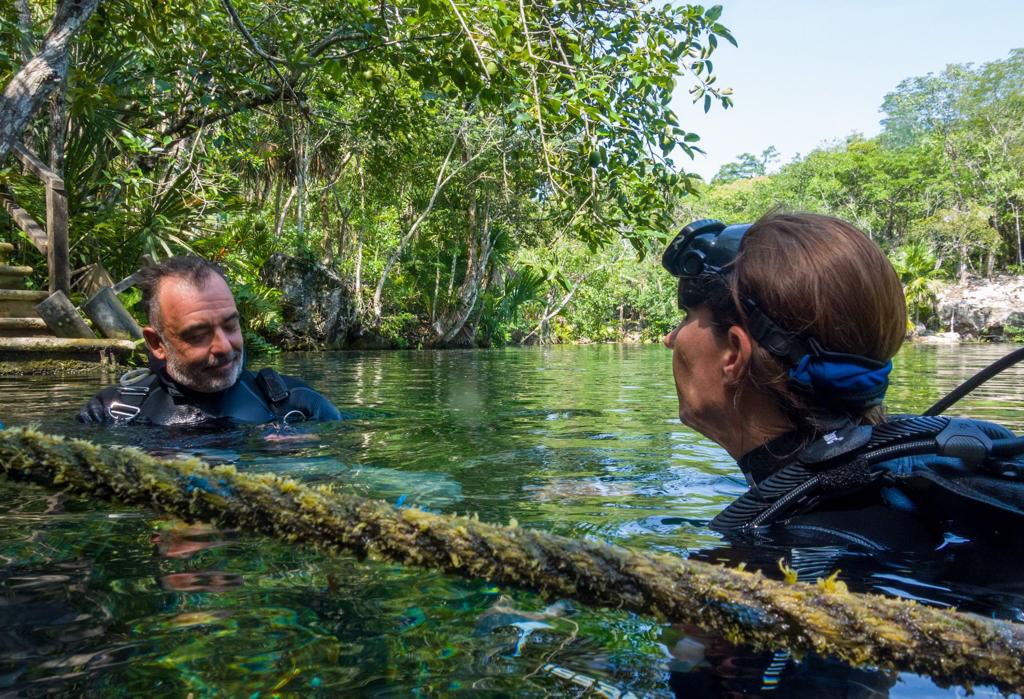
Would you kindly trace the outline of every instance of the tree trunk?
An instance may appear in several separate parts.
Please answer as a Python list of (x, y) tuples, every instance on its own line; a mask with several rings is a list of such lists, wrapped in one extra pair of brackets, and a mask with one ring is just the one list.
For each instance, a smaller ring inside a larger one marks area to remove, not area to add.
[(363, 250), (363, 244), (362, 237), (357, 231), (356, 261), (355, 266), (355, 296), (357, 307), (357, 311), (361, 311), (363, 307), (363, 302), (361, 294), (362, 282), (361, 274), (362, 270)]
[(10, 150), (21, 138), (32, 117), (36, 113), (52, 92), (66, 77), (68, 66), (68, 53), (70, 42), (95, 10), (99, 0), (63, 0), (58, 6), (50, 28), (45, 37), (42, 49), (17, 72), (6, 86), (0, 99), (0, 166), (4, 163)]
[[(18, 15), (17, 28), (19, 35), (17, 44), (22, 64), (28, 63), (33, 57), (35, 49), (34, 26), (31, 9), (27, 0), (15, 0), (16, 10)], [(26, 131), (22, 137), (22, 141), (28, 150), (38, 154), (39, 150), (31, 131)]]
[(440, 254), (435, 267), (435, 284), (431, 310), (431, 317), (430, 321), (432, 325), (436, 319), (437, 305), (440, 288), (440, 272), (441, 268), (440, 261)]
[(330, 231), (330, 221), (328, 200), (330, 191), (325, 189), (320, 198), (321, 225), (323, 233), (323, 238), (321, 246), (323, 250), (325, 266), (333, 269), (334, 263), (334, 251), (336, 246)]
[(452, 144), (439, 170), (431, 196), (425, 207), (396, 245), (384, 266), (373, 296), (372, 307), (375, 321), (379, 322), (382, 314), (382, 294), (388, 276), (407, 245), (413, 240), (420, 226), (433, 209), (437, 198), (440, 193), (453, 177), (477, 157), (473, 157), (463, 161), (459, 166), (447, 172), (451, 157), (456, 147), (462, 138), (461, 128), (453, 140)]
[(309, 165), (308, 142), (308, 132), (304, 127), (300, 132), (298, 140), (298, 157), (295, 188), (297, 197), (296, 210), (296, 228), (300, 244), (305, 244), (306, 197), (306, 183)]
[(287, 213), (296, 195), (297, 187), (293, 185), (286, 200), (283, 205), (279, 213), (279, 216), (275, 226), (275, 238), (279, 240), (282, 234), (285, 221), (287, 217)]
[(475, 307), (493, 248), (494, 240), (491, 234), (491, 219), (489, 203), (485, 205), (482, 223), (477, 224), (477, 206), (474, 188), (471, 188), (471, 200), (467, 210), (468, 225), (472, 226), (468, 243), (466, 273), (457, 295), (457, 300), (454, 312), (434, 324), (434, 329), (437, 335), (436, 342), (442, 345), (450, 343), (463, 330)]
[(1014, 215), (1015, 229), (1017, 246), (1018, 262), (1018, 266), (1022, 268), (1021, 271), (1024, 272), (1024, 251), (1022, 251), (1022, 245), (1021, 224), (1019, 207), (1013, 203), (1012, 208)]

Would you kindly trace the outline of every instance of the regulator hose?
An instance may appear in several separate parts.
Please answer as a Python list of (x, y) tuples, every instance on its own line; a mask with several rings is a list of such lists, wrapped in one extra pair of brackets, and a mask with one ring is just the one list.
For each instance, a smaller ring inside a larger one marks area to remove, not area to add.
[(1019, 348), (995, 361), (958, 386), (923, 413), (924, 416), (934, 416), (939, 415), (972, 391), (996, 375), (1024, 359), (1024, 348)]

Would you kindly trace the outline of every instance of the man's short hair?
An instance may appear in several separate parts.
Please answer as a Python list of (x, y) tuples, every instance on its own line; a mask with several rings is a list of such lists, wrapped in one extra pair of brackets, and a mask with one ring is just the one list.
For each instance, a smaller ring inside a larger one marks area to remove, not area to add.
[(213, 274), (227, 281), (226, 275), (220, 266), (215, 263), (196, 256), (182, 255), (169, 258), (157, 264), (144, 267), (137, 273), (136, 285), (142, 292), (142, 304), (150, 324), (158, 329), (162, 326), (157, 299), (160, 283), (165, 277), (174, 277), (188, 281), (200, 289)]

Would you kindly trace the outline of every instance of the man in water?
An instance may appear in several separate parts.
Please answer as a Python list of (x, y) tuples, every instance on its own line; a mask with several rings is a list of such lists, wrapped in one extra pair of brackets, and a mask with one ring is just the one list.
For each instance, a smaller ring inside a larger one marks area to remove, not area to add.
[(194, 256), (179, 256), (140, 270), (138, 282), (149, 323), (142, 331), (152, 362), (149, 370), (137, 370), (122, 377), (119, 385), (102, 390), (78, 414), (79, 421), (88, 423), (174, 425), (197, 424), (217, 420), (253, 424), (281, 421), (291, 423), (308, 420), (339, 420), (340, 414), (332, 403), (300, 380), (265, 369), (256, 374), (243, 368), (243, 340), (238, 310), (222, 270), (217, 265)]

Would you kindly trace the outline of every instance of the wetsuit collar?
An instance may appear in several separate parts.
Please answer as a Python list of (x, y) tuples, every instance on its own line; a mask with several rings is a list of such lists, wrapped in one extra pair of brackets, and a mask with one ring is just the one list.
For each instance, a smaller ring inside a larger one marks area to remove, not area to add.
[(797, 431), (791, 431), (773, 439), (747, 453), (737, 461), (750, 487), (756, 488), (758, 484), (788, 463), (792, 462), (794, 458), (811, 440), (807, 435)]

